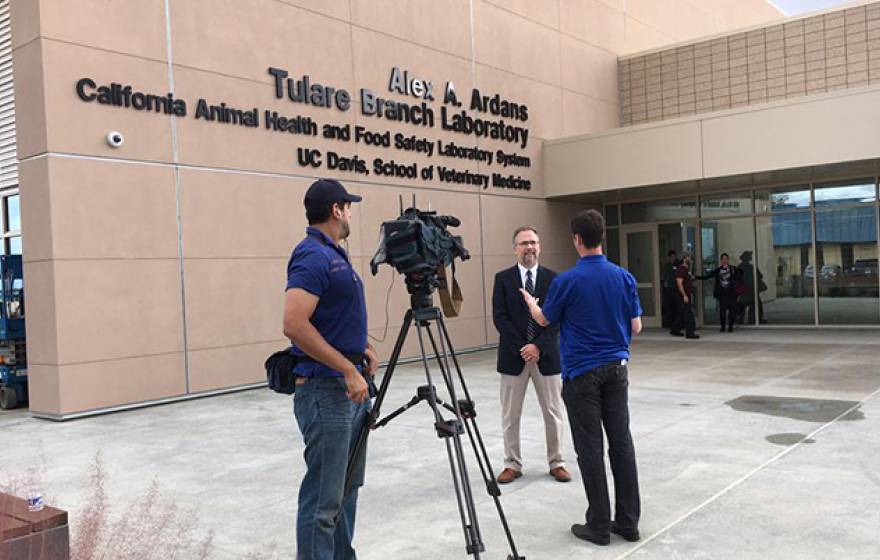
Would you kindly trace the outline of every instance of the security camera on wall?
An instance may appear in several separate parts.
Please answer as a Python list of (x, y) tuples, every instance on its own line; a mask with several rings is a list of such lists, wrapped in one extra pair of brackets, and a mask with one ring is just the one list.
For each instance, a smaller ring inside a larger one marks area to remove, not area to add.
[(115, 131), (110, 131), (106, 137), (106, 141), (109, 146), (113, 148), (117, 148), (121, 147), (124, 143), (124, 138), (121, 132)]

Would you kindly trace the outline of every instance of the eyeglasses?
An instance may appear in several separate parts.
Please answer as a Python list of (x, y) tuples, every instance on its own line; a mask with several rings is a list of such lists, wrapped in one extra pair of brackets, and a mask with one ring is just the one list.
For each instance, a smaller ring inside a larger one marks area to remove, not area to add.
[(531, 241), (523, 241), (516, 243), (516, 245), (522, 247), (533, 246), (537, 246), (539, 245), (539, 241), (533, 241), (529, 240)]

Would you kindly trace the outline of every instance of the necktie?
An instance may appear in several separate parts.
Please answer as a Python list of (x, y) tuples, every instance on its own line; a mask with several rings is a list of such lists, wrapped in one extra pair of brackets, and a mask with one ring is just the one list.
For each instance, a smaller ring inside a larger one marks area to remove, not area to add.
[[(529, 315), (527, 327), (526, 338), (527, 343), (532, 343), (536, 337), (537, 331), (537, 325), (533, 318)], [(534, 295), (534, 284), (531, 270), (527, 270), (526, 276), (525, 289), (529, 294)]]

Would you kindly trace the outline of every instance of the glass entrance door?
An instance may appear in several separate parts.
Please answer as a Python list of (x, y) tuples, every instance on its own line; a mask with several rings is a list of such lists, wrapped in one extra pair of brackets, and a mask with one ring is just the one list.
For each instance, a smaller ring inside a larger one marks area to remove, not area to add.
[(655, 327), (660, 326), (659, 293), (659, 271), (657, 229), (656, 225), (623, 228), (621, 232), (621, 262), (623, 267), (630, 271), (636, 279), (639, 298), (644, 313), (642, 318), (644, 326)]

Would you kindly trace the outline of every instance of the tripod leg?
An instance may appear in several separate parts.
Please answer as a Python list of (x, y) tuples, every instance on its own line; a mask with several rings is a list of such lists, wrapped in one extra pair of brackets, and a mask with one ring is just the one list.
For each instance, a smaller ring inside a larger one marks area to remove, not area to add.
[(360, 429), (356, 443), (350, 452), (347, 466), (344, 490), (344, 496), (350, 491), (353, 473), (353, 468), (361, 454), (365, 452), (366, 443), (369, 433), (379, 416), (381, 407), (387, 392), (393, 374), (397, 366), (402, 349), (413, 320), (413, 310), (408, 310), (405, 315), (403, 323), (384, 374), (372, 408), (366, 420)]
[[(525, 559), (519, 555), (505, 514), (499, 498), (501, 493), (491, 465), (488, 453), (475, 419), (476, 413), (466, 383), (444, 320), (442, 314), (438, 319), (438, 329), (441, 334), (441, 342), (445, 356), (447, 345), (461, 385), (466, 401), (471, 413), (465, 416), (465, 426), (489, 495), (493, 498), (500, 520), (511, 550), (511, 559), (516, 560)], [(442, 344), (445, 339), (446, 345)]]
[[(468, 554), (473, 554), (476, 559), (480, 559), (480, 553), (485, 549), (478, 526), (475, 505), (469, 480), (460, 437), (461, 417), (456, 413), (452, 431), (445, 436), (441, 435), (445, 442), (454, 488), (466, 543), (466, 550)], [(430, 322), (416, 320), (416, 327), (422, 361), (429, 386), (433, 386), (429, 365), (422, 332), (423, 325), (430, 338)], [(438, 426), (445, 424), (438, 405), (437, 400), (432, 391), (428, 396), (428, 401), (433, 411)], [(437, 315), (433, 318), (440, 317), (439, 310), (435, 310)]]

